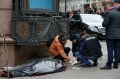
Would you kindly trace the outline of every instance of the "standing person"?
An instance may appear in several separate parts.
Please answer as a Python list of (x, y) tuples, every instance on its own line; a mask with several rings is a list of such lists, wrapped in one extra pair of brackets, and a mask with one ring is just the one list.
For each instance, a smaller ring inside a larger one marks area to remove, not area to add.
[(66, 45), (67, 37), (63, 35), (59, 35), (55, 37), (51, 45), (50, 44), (49, 52), (52, 57), (53, 55), (53, 58), (62, 60), (63, 61), (69, 61), (70, 60), (68, 56), (70, 49), (69, 47), (64, 47), (65, 43)]
[[(103, 23), (103, 27), (106, 27), (106, 39), (108, 54), (108, 58), (107, 62), (105, 66), (99, 69), (105, 70), (110, 69), (112, 68), (112, 62), (113, 64), (113, 68), (118, 69), (118, 66), (119, 52), (120, 54), (119, 50), (120, 36), (120, 32), (119, 34), (120, 30), (120, 19), (119, 21), (120, 17), (120, 0), (115, 0), (114, 2), (115, 8), (107, 12), (107, 14), (104, 19)], [(115, 59), (114, 61), (112, 60)], [(114, 57), (113, 55), (114, 53)]]
[(115, 9), (114, 4), (112, 1), (111, 3), (109, 3), (106, 7), (105, 11), (103, 15), (103, 19), (106, 15), (107, 17), (107, 14), (110, 14), (108, 12)]
[(90, 14), (94, 14), (94, 10), (91, 8), (89, 8), (87, 13)]
[(100, 8), (96, 11), (96, 14), (103, 16), (104, 15), (104, 11)]
[(74, 11), (70, 14), (72, 15), (69, 19), (69, 32), (70, 34), (74, 34), (80, 32), (81, 32), (81, 31), (84, 26), (79, 12), (78, 11)]

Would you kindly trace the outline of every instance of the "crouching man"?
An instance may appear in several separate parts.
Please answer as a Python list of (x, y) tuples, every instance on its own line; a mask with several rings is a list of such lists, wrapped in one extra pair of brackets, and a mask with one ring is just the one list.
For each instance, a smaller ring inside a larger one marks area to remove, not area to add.
[(69, 61), (70, 60), (68, 56), (70, 49), (69, 47), (64, 47), (65, 43), (66, 45), (67, 37), (63, 35), (59, 35), (55, 37), (50, 46), (49, 51), (50, 55), (54, 57), (53, 58), (62, 60), (63, 61)]
[[(85, 29), (81, 34), (77, 34), (73, 36), (71, 40), (73, 44), (74, 45), (72, 49), (73, 49), (74, 56), (78, 59), (77, 60), (82, 62), (82, 65), (80, 66), (85, 67), (97, 66), (98, 62), (98, 57), (99, 59), (102, 55), (101, 46), (97, 38), (93, 36), (91, 36)], [(93, 64), (90, 63), (89, 59), (92, 60), (93, 60)]]

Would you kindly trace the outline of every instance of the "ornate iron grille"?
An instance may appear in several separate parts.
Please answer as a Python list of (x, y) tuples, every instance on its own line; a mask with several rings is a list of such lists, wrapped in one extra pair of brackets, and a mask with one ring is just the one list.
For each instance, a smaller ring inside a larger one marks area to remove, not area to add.
[(17, 44), (20, 45), (27, 45), (31, 44), (34, 45), (38, 45), (43, 43), (50, 39), (59, 34), (63, 34), (67, 35), (68, 31), (68, 29), (67, 20), (65, 19), (54, 17), (53, 18), (51, 17), (47, 18), (43, 17), (45, 18), (39, 17), (22, 17), (20, 18), (14, 18), (13, 21), (13, 34), (12, 32), (13, 37), (17, 40)]
[[(67, 36), (68, 30), (68, 20), (61, 17), (56, 16), (55, 18), (55, 16), (51, 16), (51, 14), (48, 18), (48, 16), (43, 16), (41, 15), (41, 11), (37, 10), (39, 11), (33, 11), (32, 14), (30, 10), (29, 12), (29, 9), (24, 10), (26, 9), (23, 8), (24, 4), (23, 6), (24, 1), (27, 1), (25, 0), (13, 0), (14, 4), (13, 5), (13, 18), (12, 22), (13, 20), (12, 27), (12, 34), (13, 38), (15, 38), (17, 42), (17, 45), (39, 45), (46, 42), (48, 40), (59, 34), (66, 34)], [(53, 14), (57, 14), (57, 10), (58, 11), (56, 8), (56, 13)]]

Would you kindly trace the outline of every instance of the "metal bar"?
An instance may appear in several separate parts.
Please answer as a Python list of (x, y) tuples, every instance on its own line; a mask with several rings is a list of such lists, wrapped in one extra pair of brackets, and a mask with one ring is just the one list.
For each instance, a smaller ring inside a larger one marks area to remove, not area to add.
[(67, 0), (65, 0), (65, 16), (67, 13)]

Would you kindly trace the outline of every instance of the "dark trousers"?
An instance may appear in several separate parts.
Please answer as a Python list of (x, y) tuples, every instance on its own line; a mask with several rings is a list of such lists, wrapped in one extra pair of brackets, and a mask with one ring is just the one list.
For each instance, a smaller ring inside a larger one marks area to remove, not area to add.
[(90, 64), (89, 58), (91, 61), (92, 59), (94, 63), (97, 62), (98, 59), (97, 56), (92, 56), (88, 57), (79, 52), (76, 52), (75, 55), (76, 56), (78, 60), (80, 60), (85, 64)]
[(119, 46), (120, 40), (114, 39), (107, 39), (106, 41), (107, 45), (108, 55), (107, 65), (106, 63), (107, 66), (111, 66), (113, 62), (113, 59), (115, 59), (114, 63), (118, 63), (119, 55), (120, 55)]
[[(64, 51), (66, 54), (67, 56), (69, 54), (70, 50), (70, 48), (68, 47), (64, 47)], [(60, 54), (54, 57), (55, 59), (59, 59), (63, 61), (64, 61), (64, 59)]]
[(118, 61), (120, 64), (120, 41), (119, 44), (119, 56)]

